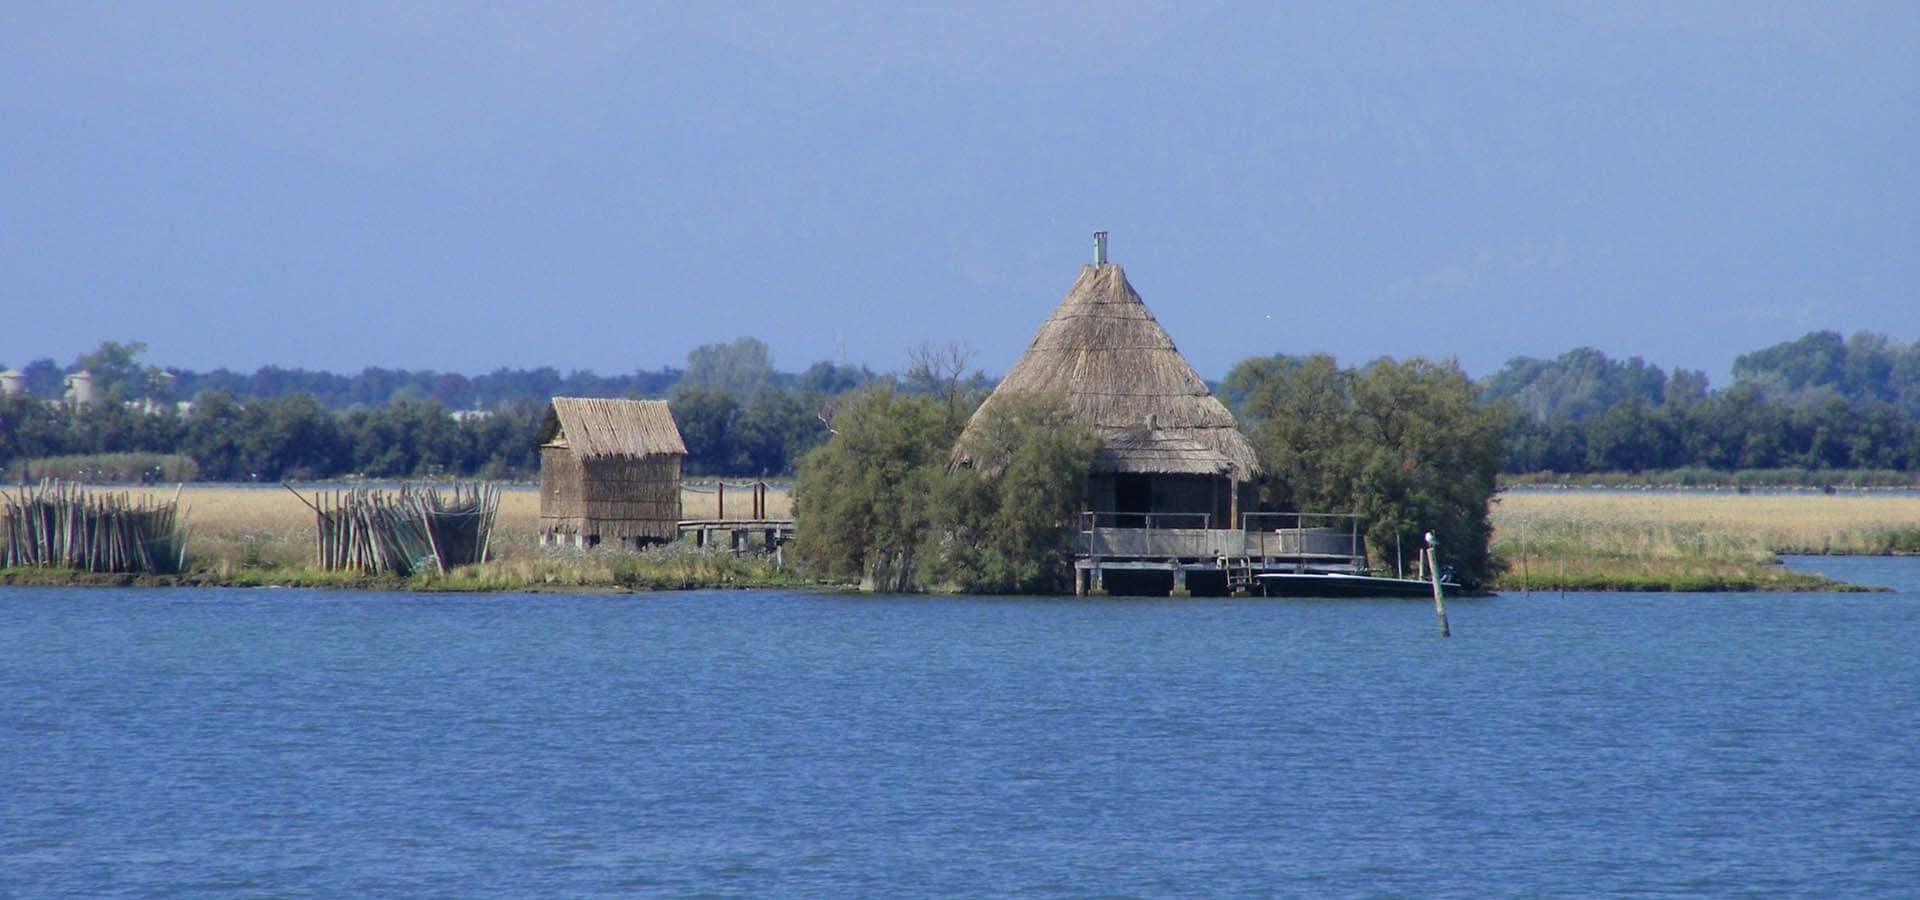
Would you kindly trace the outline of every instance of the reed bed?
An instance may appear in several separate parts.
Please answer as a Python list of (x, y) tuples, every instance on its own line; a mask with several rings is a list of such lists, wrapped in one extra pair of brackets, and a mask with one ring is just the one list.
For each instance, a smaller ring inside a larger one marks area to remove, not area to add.
[(1920, 552), (1920, 495), (1814, 492), (1749, 494), (1713, 492), (1546, 490), (1507, 492), (1500, 497), (1493, 510), (1493, 552), (1508, 562), (1509, 570), (1495, 585), (1503, 590), (1563, 586), (1588, 589), (1801, 589), (1815, 585), (1776, 566), (1779, 554), (1879, 554)]
[(443, 577), (428, 577), (422, 585), (440, 590), (666, 590), (705, 587), (763, 587), (812, 585), (813, 581), (803, 574), (782, 566), (772, 557), (753, 555), (737, 556), (723, 547), (698, 548), (684, 541), (638, 550), (617, 545), (583, 549), (570, 548), (515, 555), (453, 570)]

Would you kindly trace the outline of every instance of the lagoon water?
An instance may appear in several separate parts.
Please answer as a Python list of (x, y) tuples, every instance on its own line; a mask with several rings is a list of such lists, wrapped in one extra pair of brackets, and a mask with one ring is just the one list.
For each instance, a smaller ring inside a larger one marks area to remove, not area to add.
[(622, 596), (452, 596), (271, 590), (0, 589), (0, 895), (1042, 896), (1912, 895), (1920, 890), (1920, 560), (1796, 560), (1848, 580), (1897, 585), (1898, 593), (1857, 595), (1512, 595), (1450, 602), (1454, 638), (1438, 638), (1430, 606), (1406, 601), (984, 599), (715, 592)]

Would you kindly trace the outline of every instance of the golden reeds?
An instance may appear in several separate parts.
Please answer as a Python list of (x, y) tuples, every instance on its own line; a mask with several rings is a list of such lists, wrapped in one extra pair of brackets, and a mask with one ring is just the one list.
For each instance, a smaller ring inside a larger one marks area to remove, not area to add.
[(1807, 492), (1750, 494), (1712, 492), (1540, 490), (1504, 492), (1493, 507), (1493, 553), (1507, 561), (1510, 569), (1497, 583), (1506, 590), (1557, 586), (1687, 588), (1792, 586), (1792, 579), (1774, 564), (1780, 554), (1875, 554), (1920, 552), (1920, 497), (1896, 494)]

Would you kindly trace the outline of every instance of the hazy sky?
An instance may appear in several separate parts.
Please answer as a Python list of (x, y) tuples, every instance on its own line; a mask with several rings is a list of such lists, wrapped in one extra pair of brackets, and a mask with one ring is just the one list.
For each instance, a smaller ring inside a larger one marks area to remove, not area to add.
[(681, 364), (692, 346), (757, 335), (787, 371), (827, 358), (897, 370), (914, 344), (962, 342), (989, 374), (1003, 374), (1088, 260), (1091, 230), (1111, 229), (1113, 254), (1182, 350), (1207, 378), (1252, 355), (1327, 351), (1354, 365), (1379, 356), (1457, 357), (1472, 375), (1583, 345), (1726, 379), (1733, 356), (1821, 328), (1920, 336), (1920, 3), (1742, 2), (1303, 3), (965, 2), (909, 12), (896, 3), (771, 3), (137, 2), (0, 3), (0, 363), (71, 359), (106, 339), (148, 341), (147, 361), (199, 369), (274, 364), (352, 372), (369, 365), (482, 373), (500, 366), (621, 371)]

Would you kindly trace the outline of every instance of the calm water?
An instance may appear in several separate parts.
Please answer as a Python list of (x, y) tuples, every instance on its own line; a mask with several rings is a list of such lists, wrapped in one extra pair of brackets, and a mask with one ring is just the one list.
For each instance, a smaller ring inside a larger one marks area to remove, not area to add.
[(1449, 603), (1455, 637), (1438, 639), (1430, 607), (1401, 601), (908, 599), (721, 592), (640, 596), (427, 596), (293, 590), (0, 590), (0, 895), (498, 895), (845, 896), (1494, 895), (1911, 896), (1920, 890), (1920, 560), (1801, 560), (1846, 579), (1900, 585), (1900, 594), (1817, 596), (1516, 595)]

